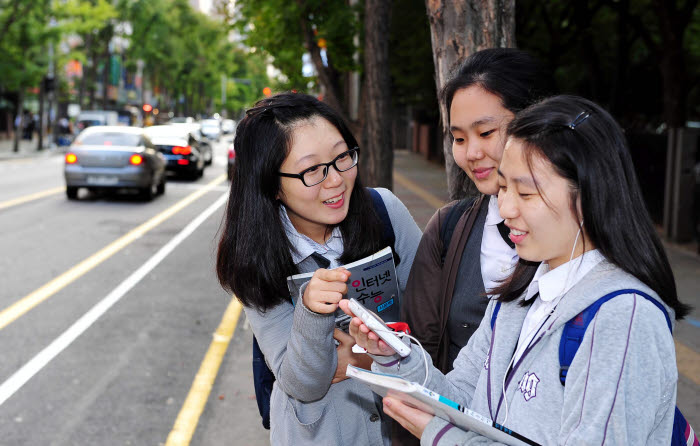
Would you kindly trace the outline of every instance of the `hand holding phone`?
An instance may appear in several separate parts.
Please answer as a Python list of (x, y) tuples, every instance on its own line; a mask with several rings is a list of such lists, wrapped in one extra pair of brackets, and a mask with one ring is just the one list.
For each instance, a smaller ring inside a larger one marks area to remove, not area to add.
[(374, 313), (363, 306), (357, 300), (350, 298), (348, 307), (353, 314), (357, 317), (382, 340), (397, 353), (402, 357), (406, 357), (410, 354), (411, 350), (384, 322), (381, 318)]

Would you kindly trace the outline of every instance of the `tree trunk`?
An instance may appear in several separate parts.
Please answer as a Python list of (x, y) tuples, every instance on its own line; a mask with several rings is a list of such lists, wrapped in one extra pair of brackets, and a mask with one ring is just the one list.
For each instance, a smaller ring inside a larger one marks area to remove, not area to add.
[(44, 109), (45, 111), (44, 103), (46, 95), (45, 85), (45, 78), (42, 78), (40, 85), (39, 104), (39, 116), (37, 129), (38, 137), (38, 141), (36, 150), (39, 151), (43, 150), (44, 121)]
[[(452, 72), (467, 56), (482, 49), (497, 47), (515, 47), (515, 0), (468, 0), (459, 2), (447, 0), (426, 0), (426, 8), (430, 24), (437, 91), (441, 91)], [(478, 194), (477, 189), (462, 170), (455, 164), (451, 148), (451, 139), (448, 128), (446, 105), (440, 103), (441, 127), (450, 199), (455, 199)]]
[(19, 152), (19, 143), (22, 136), (23, 130), (24, 125), (25, 125), (23, 104), (24, 100), (24, 88), (20, 87), (18, 92), (17, 107), (17, 116), (19, 116), (19, 123), (15, 130), (13, 145), (13, 152)]
[(687, 106), (686, 71), (683, 47), (684, 33), (688, 25), (688, 19), (682, 11), (676, 10), (674, 6), (664, 1), (658, 0), (654, 2), (659, 22), (661, 44), (657, 51), (660, 61), (660, 68), (663, 81), (664, 117), (668, 128), (681, 128), (685, 126), (687, 114)]
[(367, 139), (364, 159), (370, 161), (369, 171), (371, 175), (366, 180), (368, 185), (383, 187), (391, 189), (393, 180), (393, 148), (391, 130), (391, 106), (389, 60), (389, 36), (391, 12), (391, 0), (365, 0), (365, 44), (364, 48), (365, 76), (365, 87), (369, 101), (367, 101), (365, 128)]
[(345, 121), (349, 122), (348, 116), (342, 102), (338, 80), (338, 76), (329, 62), (327, 67), (323, 63), (321, 55), (321, 50), (318, 46), (307, 16), (306, 17), (308, 7), (305, 1), (301, 0), (297, 0), (297, 4), (302, 12), (302, 16), (299, 23), (303, 36), (304, 45), (310, 56), (318, 77), (318, 80), (322, 88), (324, 95), (323, 101), (340, 113)]

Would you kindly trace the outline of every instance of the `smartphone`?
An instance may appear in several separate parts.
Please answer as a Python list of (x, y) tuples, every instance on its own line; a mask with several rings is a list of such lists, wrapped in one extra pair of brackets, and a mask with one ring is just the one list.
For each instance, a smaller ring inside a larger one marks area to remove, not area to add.
[(349, 307), (353, 314), (362, 320), (365, 325), (371, 330), (397, 353), (402, 357), (406, 357), (410, 354), (411, 350), (385, 323), (381, 318), (370, 310), (361, 305), (356, 299), (349, 298)]

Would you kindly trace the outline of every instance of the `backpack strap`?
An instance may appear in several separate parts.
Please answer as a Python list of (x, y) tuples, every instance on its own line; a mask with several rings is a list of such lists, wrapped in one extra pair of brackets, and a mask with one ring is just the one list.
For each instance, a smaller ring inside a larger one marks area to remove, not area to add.
[(378, 215), (382, 223), (383, 231), (383, 239), (392, 249), (394, 256), (395, 265), (398, 266), (400, 259), (397, 253), (396, 254), (395, 243), (396, 239), (392, 223), (385, 204), (379, 192), (372, 188), (366, 188), (371, 197), (375, 211)]
[(473, 205), (477, 197), (470, 197), (458, 201), (456, 205), (449, 210), (441, 227), (440, 234), (440, 238), (442, 242), (441, 261), (441, 265), (444, 265), (445, 260), (452, 236), (459, 220), (466, 210)]
[(662, 304), (647, 294), (641, 291), (633, 289), (624, 289), (613, 292), (601, 297), (564, 325), (559, 347), (560, 377), (561, 384), (565, 385), (566, 378), (570, 364), (571, 364), (584, 337), (587, 327), (595, 316), (600, 306), (616, 296), (623, 294), (635, 294), (643, 297), (659, 308), (665, 316), (669, 329), (672, 330), (671, 322), (668, 314)]
[(493, 330), (497, 317), (499, 311), (501, 306), (501, 301), (497, 301), (492, 314), (490, 324), (492, 330)]

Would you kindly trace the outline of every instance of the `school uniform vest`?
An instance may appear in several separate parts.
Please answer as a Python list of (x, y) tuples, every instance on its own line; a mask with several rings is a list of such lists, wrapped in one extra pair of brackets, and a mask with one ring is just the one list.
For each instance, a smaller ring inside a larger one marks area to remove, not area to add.
[(453, 369), (452, 365), (458, 354), (478, 327), (483, 317), (489, 300), (485, 295), (485, 291), (481, 268), (480, 256), (484, 227), (488, 210), (488, 199), (480, 209), (471, 231), (461, 258), (450, 307), (447, 328), (449, 336), (448, 357), (449, 370)]

